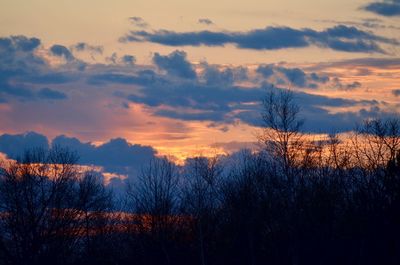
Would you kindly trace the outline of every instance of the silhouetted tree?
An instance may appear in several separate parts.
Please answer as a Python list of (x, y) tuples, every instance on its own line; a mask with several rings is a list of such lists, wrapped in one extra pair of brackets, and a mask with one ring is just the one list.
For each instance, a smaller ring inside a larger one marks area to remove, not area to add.
[(157, 247), (154, 254), (148, 253), (147, 260), (154, 259), (155, 263), (171, 264), (171, 256), (170, 251), (172, 239), (177, 232), (178, 224), (180, 220), (177, 215), (178, 205), (178, 188), (179, 176), (175, 164), (171, 162), (166, 158), (156, 158), (151, 160), (147, 166), (143, 167), (141, 173), (136, 181), (129, 186), (128, 191), (128, 206), (135, 214), (132, 221), (136, 224), (136, 229), (140, 229), (136, 233), (138, 232), (145, 236), (153, 247)]
[(300, 152), (304, 143), (304, 139), (301, 130), (304, 121), (299, 116), (300, 108), (294, 101), (294, 94), (289, 90), (280, 90), (276, 89), (276, 91), (270, 91), (263, 100), (263, 105), (262, 118), (264, 125), (263, 133), (258, 137), (260, 141), (264, 143), (267, 151), (282, 162), (283, 170), (287, 173), (289, 169), (293, 166), (297, 156)]
[(107, 211), (109, 207), (108, 202), (111, 197), (101, 184), (88, 175), (83, 174), (76, 165), (77, 157), (68, 150), (55, 147), (48, 151), (38, 149), (27, 152), (21, 160), (8, 163), (0, 173), (0, 257), (5, 264), (66, 264), (74, 262), (86, 248), (89, 233), (97, 233), (96, 227), (88, 226), (97, 217), (98, 213)]
[(182, 200), (184, 212), (194, 218), (194, 221), (196, 225), (194, 231), (197, 238), (200, 260), (200, 264), (204, 265), (207, 264), (206, 255), (207, 241), (212, 241), (212, 232), (215, 228), (218, 208), (220, 179), (222, 171), (222, 166), (218, 158), (218, 157), (209, 158), (201, 157), (195, 157), (186, 161), (185, 181), (182, 193)]

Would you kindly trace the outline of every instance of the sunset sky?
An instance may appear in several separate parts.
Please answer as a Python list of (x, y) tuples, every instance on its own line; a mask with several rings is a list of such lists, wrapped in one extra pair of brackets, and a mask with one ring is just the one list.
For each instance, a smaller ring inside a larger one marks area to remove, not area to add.
[[(366, 118), (399, 116), (400, 110), (400, 0), (310, 0), (294, 1), (250, 0), (244, 1), (212, 0), (195, 1), (185, 0), (87, 0), (83, 1), (37, 0), (0, 0), (0, 136), (0, 152), (12, 157), (25, 146), (59, 144), (66, 144), (80, 152), (84, 163), (108, 167), (109, 172), (122, 173), (114, 168), (140, 164), (151, 156), (167, 154), (180, 161), (189, 156), (214, 153), (232, 152), (244, 147), (251, 147), (260, 126), (261, 99), (270, 89), (290, 88), (302, 110), (301, 114), (306, 120), (304, 130), (310, 133), (344, 132), (353, 129), (356, 123)], [(114, 163), (110, 156), (126, 155), (132, 157)]]

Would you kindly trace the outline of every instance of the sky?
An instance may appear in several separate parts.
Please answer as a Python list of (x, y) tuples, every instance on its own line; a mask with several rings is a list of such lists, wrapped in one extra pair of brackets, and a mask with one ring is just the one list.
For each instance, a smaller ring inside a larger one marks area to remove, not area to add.
[[(195, 1), (185, 0), (87, 0), (83, 1), (39, 0), (0, 0), (0, 152), (12, 158), (28, 146), (63, 144), (79, 151), (82, 163), (100, 166), (118, 176), (127, 175), (126, 167), (137, 167), (153, 156), (167, 155), (178, 163), (191, 156), (234, 152), (241, 148), (253, 146), (261, 125), (261, 100), (269, 90), (291, 88), (305, 120), (304, 132), (314, 134), (351, 131), (357, 123), (367, 118), (400, 116), (400, 0), (307, 0), (295, 1), (250, 0), (244, 1), (212, 0)], [(116, 160), (124, 155), (130, 158)]]

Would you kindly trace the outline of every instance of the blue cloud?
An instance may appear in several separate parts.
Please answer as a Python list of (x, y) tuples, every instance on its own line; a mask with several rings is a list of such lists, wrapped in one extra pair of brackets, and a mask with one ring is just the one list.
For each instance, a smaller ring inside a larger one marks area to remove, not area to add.
[(79, 139), (62, 135), (55, 137), (51, 143), (49, 141), (46, 136), (33, 132), (29, 132), (24, 134), (14, 134), (16, 135), (6, 134), (0, 135), (0, 152), (6, 154), (9, 158), (16, 159), (21, 158), (26, 151), (37, 148), (47, 150), (52, 146), (66, 147), (72, 151), (77, 153), (79, 157), (79, 164), (100, 166), (104, 167), (106, 171), (121, 174), (128, 174), (140, 169), (142, 165), (146, 163), (156, 156), (156, 151), (152, 147), (128, 143), (125, 139), (119, 138), (112, 139), (102, 145), (96, 146), (91, 143), (82, 143)]
[(68, 61), (72, 61), (74, 58), (74, 57), (68, 48), (64, 47), (66, 46), (55, 44), (57, 45), (53, 45), (50, 49), (50, 52), (55, 56), (62, 57)]
[(400, 16), (400, 0), (384, 0), (386, 1), (374, 2), (373, 2), (363, 7), (363, 9), (376, 14), (389, 17), (398, 16)]
[(298, 68), (286, 68), (280, 67), (276, 69), (278, 70), (281, 74), (282, 72), (289, 82), (289, 83), (299, 87), (305, 87), (307, 83), (307, 77), (305, 72)]
[(242, 49), (271, 50), (290, 48), (302, 48), (312, 46), (317, 46), (323, 48), (327, 48), (338, 51), (351, 52), (382, 53), (386, 53), (378, 44), (388, 44), (397, 45), (400, 43), (396, 40), (383, 37), (356, 28), (343, 25), (339, 25), (322, 31), (318, 31), (311, 29), (295, 29), (287, 27), (267, 27), (263, 29), (256, 29), (245, 32), (231, 32), (227, 31), (217, 32), (208, 31), (188, 32), (181, 33), (167, 30), (147, 31), (132, 31), (128, 34), (120, 39), (121, 42), (151, 42), (171, 46), (198, 46), (202, 45), (209, 46), (223, 46), (227, 44), (233, 44)]
[[(308, 74), (299, 68), (288, 68), (280, 66), (277, 66), (273, 64), (269, 64), (267, 65), (259, 65), (256, 72), (266, 79), (268, 79), (275, 76), (277, 80), (278, 85), (286, 85), (292, 87), (298, 87), (305, 88), (303, 87), (314, 88), (318, 88), (318, 84), (325, 84), (330, 80), (328, 76), (324, 75), (320, 75), (314, 72), (310, 74)], [(276, 76), (279, 72), (282, 76)]]
[(25, 36), (10, 36), (12, 37), (0, 38), (0, 94), (4, 101), (8, 97), (15, 97), (21, 100), (52, 99), (63, 99), (68, 98), (66, 94), (46, 88), (41, 90), (36, 89), (32, 84), (57, 84), (66, 83), (74, 80), (73, 74), (65, 72), (56, 72), (40, 57), (35, 52), (42, 42), (36, 38), (29, 38)]
[(156, 151), (151, 147), (128, 143), (125, 139), (119, 138), (112, 139), (109, 141), (99, 146), (96, 146), (90, 143), (83, 143), (78, 139), (62, 135), (57, 137), (52, 141), (52, 145), (64, 146), (76, 151), (80, 157), (79, 163), (83, 164), (103, 166), (107, 171), (111, 172), (124, 174), (128, 173), (125, 168), (128, 167), (133, 167), (138, 169), (156, 155)]
[(135, 61), (136, 63), (136, 58), (134, 56), (130, 55), (124, 55), (121, 59), (122, 62), (127, 65), (134, 65)]
[(66, 94), (62, 92), (58, 91), (48, 88), (42, 88), (37, 94), (37, 95), (39, 98), (57, 100), (61, 100), (66, 99), (68, 98)]
[(196, 73), (193, 68), (191, 64), (187, 60), (187, 54), (183, 51), (179, 51), (177, 50), (166, 56), (160, 55), (159, 53), (155, 53), (153, 57), (153, 61), (155, 65), (156, 65), (161, 69), (167, 71), (167, 73), (171, 75), (176, 76), (183, 78), (192, 79), (196, 78)]
[(49, 148), (49, 144), (48, 140), (45, 136), (38, 134), (34, 132), (27, 132), (29, 133), (12, 135), (8, 134), (4, 134), (0, 136), (0, 152), (6, 154), (9, 158), (16, 159), (21, 158), (25, 151), (28, 151), (29, 149), (38, 148), (47, 149)]
[(310, 78), (314, 81), (319, 83), (323, 83), (323, 84), (327, 83), (330, 79), (328, 76), (324, 75), (320, 75), (316, 73), (315, 74), (314, 72), (310, 74)]
[(5, 51), (13, 53), (17, 51), (30, 52), (36, 49), (41, 43), (41, 41), (37, 38), (27, 38), (29, 37), (18, 35), (20, 36), (12, 36), (7, 38), (3, 38), (5, 37), (0, 38), (0, 51), (3, 52)]
[(232, 69), (228, 68), (221, 70), (216, 66), (212, 66), (205, 63), (202, 65), (204, 66), (204, 70), (202, 75), (207, 85), (232, 85), (234, 82), (234, 73)]
[(260, 74), (265, 78), (269, 78), (270, 77), (274, 74), (273, 65), (261, 65), (257, 67), (256, 72)]
[[(264, 85), (259, 87), (242, 87), (227, 83), (223, 84), (213, 84), (205, 82), (192, 81), (190, 82), (173, 82), (161, 84), (152, 84), (139, 89), (140, 94), (117, 95), (135, 103), (144, 104), (150, 107), (155, 107), (154, 114), (160, 116), (183, 120), (190, 120), (209, 121), (221, 123), (233, 123), (237, 120), (257, 126), (261, 125), (260, 121), (261, 101), (267, 91), (280, 88), (275, 88), (270, 84), (264, 83)], [(360, 114), (351, 114), (350, 117), (343, 114), (331, 114), (322, 107), (348, 107), (357, 104), (368, 106), (374, 106), (378, 103), (375, 101), (360, 101), (347, 99), (326, 97), (318, 95), (313, 95), (298, 91), (293, 91), (298, 103), (303, 109), (305, 118), (309, 121), (306, 128), (309, 131), (316, 131), (332, 129), (332, 125), (335, 124), (337, 129), (350, 130), (356, 121), (360, 119)], [(324, 78), (318, 76), (321, 82), (326, 82)], [(168, 109), (160, 108), (162, 106), (168, 106)], [(318, 119), (318, 123), (313, 122)], [(295, 81), (301, 83), (304, 81)]]

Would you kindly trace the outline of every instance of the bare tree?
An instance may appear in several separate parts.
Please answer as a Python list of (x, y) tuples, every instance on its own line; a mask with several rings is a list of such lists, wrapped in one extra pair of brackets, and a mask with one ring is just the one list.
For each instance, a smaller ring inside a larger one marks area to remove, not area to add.
[(300, 108), (294, 101), (294, 94), (289, 90), (279, 90), (276, 92), (270, 91), (263, 101), (263, 107), (262, 118), (265, 126), (262, 133), (258, 138), (265, 146), (267, 151), (275, 157), (281, 159), (283, 168), (286, 172), (293, 164), (304, 142), (301, 132), (301, 128), (303, 124), (303, 120), (299, 117)]
[(149, 234), (154, 243), (159, 245), (164, 256), (164, 261), (168, 264), (171, 262), (168, 250), (168, 242), (176, 230), (179, 219), (176, 215), (178, 203), (178, 185), (179, 177), (175, 165), (166, 158), (153, 158), (147, 166), (143, 168), (141, 173), (136, 181), (130, 184), (128, 191), (128, 206), (135, 212), (134, 221), (141, 230), (142, 233)]
[[(82, 244), (89, 227), (84, 225), (98, 212), (107, 210), (105, 202), (109, 200), (110, 195), (99, 184), (88, 177), (82, 177), (82, 173), (75, 164), (78, 157), (66, 149), (54, 148), (48, 151), (38, 149), (26, 153), (20, 161), (11, 162), (2, 169), (0, 176), (0, 253), (8, 264), (44, 264), (52, 262), (60, 264), (71, 262), (74, 258), (78, 257), (82, 250)], [(92, 232), (97, 231), (90, 227)]]
[(388, 120), (376, 119), (368, 120), (364, 121), (362, 125), (357, 128), (354, 140), (359, 161), (362, 166), (374, 169), (388, 163), (388, 161), (395, 159), (396, 154), (400, 148), (400, 120), (393, 118)]
[(200, 260), (202, 265), (206, 264), (205, 236), (211, 231), (216, 213), (218, 202), (218, 197), (220, 177), (222, 172), (222, 166), (218, 157), (207, 158), (205, 157), (195, 157), (186, 161), (186, 182), (183, 189), (183, 206), (186, 212), (192, 216), (195, 220), (196, 226), (195, 230), (197, 238), (199, 251)]

